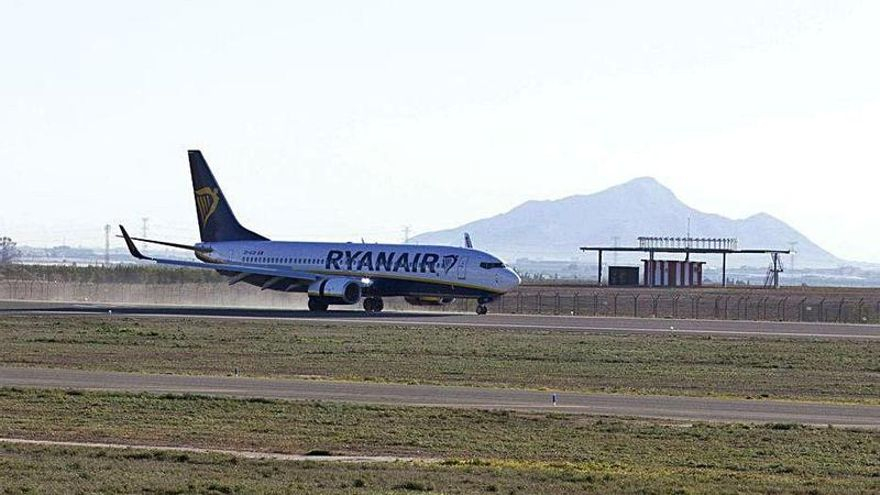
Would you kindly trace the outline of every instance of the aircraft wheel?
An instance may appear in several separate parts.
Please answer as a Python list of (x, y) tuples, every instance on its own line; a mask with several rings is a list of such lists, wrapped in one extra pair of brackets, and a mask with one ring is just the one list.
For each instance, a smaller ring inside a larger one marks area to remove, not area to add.
[(487, 306), (482, 304), (478, 304), (476, 308), (476, 314), (479, 315), (483, 315), (487, 314), (488, 310)]
[(365, 298), (363, 304), (364, 310), (368, 312), (381, 312), (384, 308), (384, 304), (381, 298), (374, 298)]
[(328, 310), (329, 304), (323, 301), (313, 298), (309, 298), (308, 303), (308, 307), (309, 311), (316, 312), (323, 312)]

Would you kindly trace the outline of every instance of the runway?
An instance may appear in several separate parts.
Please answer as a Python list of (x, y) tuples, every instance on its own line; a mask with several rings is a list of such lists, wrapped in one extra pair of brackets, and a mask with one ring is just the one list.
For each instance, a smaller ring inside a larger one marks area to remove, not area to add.
[(391, 325), (550, 330), (590, 333), (640, 333), (686, 335), (847, 339), (860, 340), (880, 340), (880, 325), (868, 324), (807, 323), (727, 320), (685, 320), (618, 318), (603, 317), (502, 314), (476, 315), (440, 312), (385, 312), (377, 314), (367, 314), (361, 311), (343, 310), (320, 313), (291, 310), (174, 306), (153, 306), (2, 301), (0, 305), (0, 314), (87, 315), (119, 315), (149, 317), (178, 317), (264, 319), (341, 324), (375, 325), (380, 324)]
[(780, 423), (793, 423), (865, 428), (880, 428), (880, 406), (784, 401), (629, 395), (562, 393), (556, 407), (551, 404), (551, 392), (512, 389), (342, 382), (329, 381), (142, 374), (39, 368), (0, 367), (0, 387), (17, 387), (161, 393), (181, 393), (293, 400), (314, 400), (397, 406), (424, 406), (636, 417), (686, 421)]

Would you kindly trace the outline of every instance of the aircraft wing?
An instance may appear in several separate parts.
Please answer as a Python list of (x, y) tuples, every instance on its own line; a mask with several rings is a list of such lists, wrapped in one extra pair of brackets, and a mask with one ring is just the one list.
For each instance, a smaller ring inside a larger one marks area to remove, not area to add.
[(120, 225), (122, 235), (130, 252), (135, 258), (152, 261), (162, 264), (227, 272), (235, 273), (241, 275), (261, 275), (309, 282), (322, 278), (317, 275), (284, 267), (275, 267), (244, 265), (225, 263), (209, 263), (158, 258), (148, 257), (140, 252), (133, 241), (124, 228)]

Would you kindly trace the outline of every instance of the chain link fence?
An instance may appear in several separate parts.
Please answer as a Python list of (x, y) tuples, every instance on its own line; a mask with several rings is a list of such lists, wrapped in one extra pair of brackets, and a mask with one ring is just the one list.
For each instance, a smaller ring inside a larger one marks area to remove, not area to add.
[(492, 310), (505, 313), (650, 318), (737, 320), (854, 323), (880, 323), (880, 294), (874, 297), (813, 295), (778, 295), (768, 292), (764, 294), (717, 294), (679, 293), (667, 291), (621, 292), (604, 289), (590, 292), (558, 292), (552, 291), (518, 292), (500, 297), (492, 303)]
[[(835, 296), (832, 289), (827, 293), (796, 294), (767, 291), (736, 293), (690, 291), (646, 290), (615, 291), (611, 289), (580, 290), (569, 288), (561, 290), (525, 288), (498, 298), (490, 304), (490, 312), (502, 313), (652, 318), (858, 323), (880, 323), (880, 291), (867, 291), (854, 295)], [(261, 290), (247, 285), (231, 286), (221, 283), (141, 284), (0, 280), (0, 299), (44, 301), (129, 304), (184, 305), (285, 309), (306, 309), (307, 297), (303, 294)], [(474, 312), (476, 301), (459, 299), (445, 306), (411, 306), (399, 298), (386, 298), (386, 309), (430, 310), (456, 312)]]

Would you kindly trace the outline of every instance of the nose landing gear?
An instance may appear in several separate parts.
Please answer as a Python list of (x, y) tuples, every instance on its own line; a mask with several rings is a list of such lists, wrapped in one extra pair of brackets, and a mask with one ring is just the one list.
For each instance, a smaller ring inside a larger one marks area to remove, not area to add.
[(488, 310), (487, 304), (492, 302), (493, 298), (484, 297), (477, 299), (476, 314), (483, 315), (487, 314)]
[(377, 297), (364, 298), (363, 304), (364, 310), (371, 313), (374, 312), (381, 312), (384, 308), (384, 303), (382, 299)]

